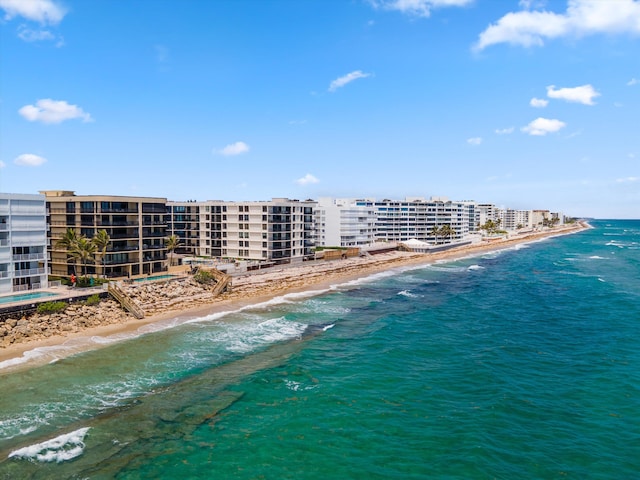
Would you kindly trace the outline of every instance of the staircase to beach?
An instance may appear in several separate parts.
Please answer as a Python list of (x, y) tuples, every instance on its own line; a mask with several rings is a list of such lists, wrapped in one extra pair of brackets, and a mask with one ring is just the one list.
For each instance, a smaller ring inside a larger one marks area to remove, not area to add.
[(137, 305), (133, 299), (129, 296), (114, 282), (110, 282), (108, 286), (108, 293), (117, 301), (128, 311), (132, 314), (138, 319), (141, 319), (145, 317), (145, 313), (143, 309)]

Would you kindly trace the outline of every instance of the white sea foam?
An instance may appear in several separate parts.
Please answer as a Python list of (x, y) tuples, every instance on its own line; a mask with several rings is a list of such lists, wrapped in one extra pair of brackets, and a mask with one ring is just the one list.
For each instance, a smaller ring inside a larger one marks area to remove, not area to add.
[(310, 385), (304, 386), (302, 383), (290, 380), (285, 380), (285, 383), (288, 389), (294, 391), (298, 391), (302, 390), (306, 391), (314, 389), (318, 387), (318, 385)]
[(85, 446), (84, 440), (90, 427), (85, 427), (69, 433), (61, 435), (52, 439), (16, 450), (9, 454), (8, 458), (23, 458), (31, 461), (44, 462), (55, 462), (59, 463), (65, 461), (70, 460), (79, 456), (83, 453)]
[(596, 255), (592, 256), (590, 256), (587, 258), (591, 259), (604, 260), (608, 258), (604, 257), (603, 257)]
[(467, 269), (472, 271), (475, 270), (482, 270), (486, 268), (484, 267), (479, 265), (473, 264), (475, 265), (470, 265)]
[(334, 324), (330, 324), (325, 326), (321, 329), (324, 331), (326, 331), (334, 327), (336, 325)]
[(0, 370), (32, 362), (48, 363), (52, 363), (60, 359), (73, 354), (81, 350), (77, 343), (72, 343), (66, 342), (65, 344), (56, 346), (42, 347), (38, 347), (23, 353), (21, 357), (17, 357), (0, 362)]
[(301, 336), (307, 326), (306, 324), (288, 321), (283, 316), (258, 323), (239, 323), (225, 324), (225, 328), (215, 334), (211, 340), (225, 346), (226, 350), (236, 353), (247, 353), (263, 345), (291, 339)]
[(419, 296), (413, 293), (412, 293), (408, 290), (403, 290), (399, 292), (398, 291), (398, 295), (404, 296), (410, 298), (418, 298)]

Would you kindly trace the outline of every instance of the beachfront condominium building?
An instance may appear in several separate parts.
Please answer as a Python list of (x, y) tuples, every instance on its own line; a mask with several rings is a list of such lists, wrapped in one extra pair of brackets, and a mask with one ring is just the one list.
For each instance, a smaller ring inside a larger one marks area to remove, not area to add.
[(47, 287), (48, 283), (46, 220), (46, 212), (45, 197), (41, 195), (0, 193), (0, 293), (6, 293)]
[(497, 208), (494, 204), (478, 204), (476, 209), (477, 211), (477, 227), (484, 225), (489, 221), (495, 222), (498, 219)]
[(48, 213), (51, 275), (62, 276), (81, 273), (82, 266), (70, 258), (66, 249), (60, 245), (59, 241), (71, 227), (78, 234), (91, 239), (99, 230), (105, 230), (111, 239), (106, 255), (96, 263), (91, 263), (86, 267), (87, 273), (102, 275), (109, 277), (132, 277), (167, 271), (167, 252), (165, 240), (168, 236), (166, 220), (166, 198), (89, 195), (77, 195), (72, 191), (42, 191), (46, 198)]
[(530, 229), (533, 227), (532, 222), (532, 210), (516, 210), (506, 208), (508, 209), (496, 209), (496, 215), (500, 222), (500, 228), (509, 231), (515, 231), (523, 229)]
[[(404, 200), (394, 200), (384, 199), (380, 201), (368, 199), (354, 201), (354, 206), (373, 208), (376, 217), (375, 234), (377, 241), (398, 242), (405, 242), (412, 239), (433, 243), (449, 243), (462, 241), (472, 232), (476, 230), (478, 215), (475, 202), (469, 201), (452, 201), (444, 197), (432, 197), (429, 201), (422, 197), (408, 197)], [(438, 230), (445, 226), (449, 226), (451, 230), (444, 236)]]
[[(283, 198), (275, 198), (270, 201), (231, 202), (213, 200), (193, 203), (187, 202), (168, 202), (174, 211), (170, 217), (169, 231), (183, 235), (187, 244), (190, 234), (192, 240), (190, 250), (196, 255), (215, 258), (228, 258), (275, 263), (287, 263), (300, 261), (313, 254), (315, 235), (314, 216), (315, 201), (302, 201)], [(198, 240), (194, 239), (196, 223), (198, 231)], [(182, 214), (189, 217), (189, 221), (182, 221)], [(179, 209), (178, 207), (190, 207), (192, 211)]]
[(318, 245), (327, 246), (355, 247), (371, 245), (376, 241), (376, 225), (377, 217), (375, 208), (371, 206), (358, 206), (355, 199), (337, 199), (326, 197), (320, 197), (315, 212), (315, 219), (317, 235), (316, 241)]
[(200, 212), (201, 202), (191, 201), (168, 201), (166, 206), (167, 214), (166, 221), (167, 223), (168, 235), (175, 236), (179, 239), (179, 243), (174, 252), (179, 255), (189, 255), (191, 256), (200, 255)]

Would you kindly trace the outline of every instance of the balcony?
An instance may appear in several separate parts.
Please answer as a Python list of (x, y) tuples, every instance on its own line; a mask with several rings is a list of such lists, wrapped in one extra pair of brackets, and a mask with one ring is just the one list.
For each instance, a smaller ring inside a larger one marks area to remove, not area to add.
[(143, 244), (143, 250), (153, 250), (162, 249), (166, 249), (166, 246), (164, 245), (151, 245)]
[(45, 252), (40, 252), (42, 253), (21, 254), (17, 254), (12, 256), (12, 260), (15, 262), (24, 261), (44, 261), (45, 257)]
[(105, 209), (101, 209), (98, 213), (107, 214), (111, 214), (115, 213), (120, 214), (137, 214), (138, 212), (137, 208), (103, 208)]
[(166, 237), (167, 235), (166, 231), (150, 231), (152, 232), (147, 231), (143, 231), (142, 236), (144, 237), (142, 238), (153, 237)]
[(15, 271), (14, 273), (14, 277), (19, 278), (34, 276), (41, 275), (45, 274), (46, 272), (45, 268), (34, 268), (32, 269), (20, 269)]

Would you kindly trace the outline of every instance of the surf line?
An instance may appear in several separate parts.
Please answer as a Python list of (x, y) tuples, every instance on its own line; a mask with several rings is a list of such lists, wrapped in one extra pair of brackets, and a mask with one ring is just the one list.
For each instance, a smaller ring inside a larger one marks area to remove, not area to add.
[[(302, 350), (306, 342), (327, 331), (334, 325), (307, 326), (303, 334), (287, 341), (274, 343), (264, 349), (223, 365), (217, 365), (196, 375), (158, 389), (142, 397), (132, 399), (128, 405), (111, 408), (94, 418), (81, 420), (58, 431), (58, 436), (52, 438), (56, 433), (49, 432), (46, 438), (36, 432), (22, 437), (20, 444), (0, 452), (0, 472), (11, 466), (6, 463), (25, 462), (26, 457), (15, 453), (33, 451), (41, 446), (70, 434), (61, 431), (74, 433), (82, 430), (82, 451), (69, 462), (62, 461), (55, 463), (43, 457), (37, 465), (38, 470), (51, 469), (51, 474), (60, 477), (71, 475), (82, 477), (86, 474), (115, 476), (134, 458), (141, 456), (157, 456), (163, 453), (153, 449), (153, 444), (160, 438), (180, 438), (190, 435), (201, 425), (215, 422), (218, 415), (243, 397), (244, 392), (228, 389), (247, 376), (285, 364), (291, 356)], [(39, 460), (34, 456), (26, 461)]]

